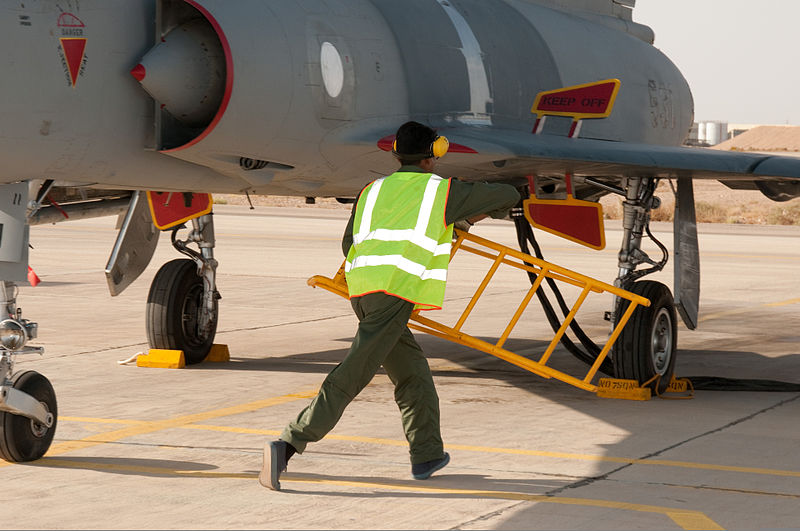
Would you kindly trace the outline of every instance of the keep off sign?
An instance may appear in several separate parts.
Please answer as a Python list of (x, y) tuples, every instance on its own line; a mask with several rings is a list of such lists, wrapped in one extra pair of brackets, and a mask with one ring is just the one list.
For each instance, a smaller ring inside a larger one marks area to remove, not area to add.
[(536, 114), (540, 117), (550, 115), (572, 117), (575, 121), (590, 118), (604, 118), (610, 115), (621, 83), (619, 79), (610, 79), (592, 83), (568, 87), (539, 93), (535, 101), (531, 112)]

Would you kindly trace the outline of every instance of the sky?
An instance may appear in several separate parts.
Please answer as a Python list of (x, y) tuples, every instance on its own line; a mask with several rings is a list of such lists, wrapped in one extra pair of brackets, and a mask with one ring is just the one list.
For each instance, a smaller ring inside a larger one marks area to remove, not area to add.
[(800, 0), (637, 0), (633, 16), (635, 21), (650, 26), (655, 32), (655, 45), (675, 63), (687, 79), (694, 97), (696, 122), (716, 120), (744, 124), (787, 124), (800, 126)]

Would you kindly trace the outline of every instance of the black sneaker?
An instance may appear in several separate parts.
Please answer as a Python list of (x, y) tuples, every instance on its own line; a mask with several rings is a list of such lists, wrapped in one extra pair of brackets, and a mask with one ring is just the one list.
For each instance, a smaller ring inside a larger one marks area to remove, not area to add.
[(262, 469), (259, 475), (259, 481), (261, 485), (273, 490), (280, 490), (280, 484), (279, 479), (281, 472), (285, 471), (287, 463), (286, 452), (288, 444), (284, 441), (279, 440), (266, 443), (264, 448)]
[(412, 475), (414, 479), (421, 480), (427, 479), (435, 472), (445, 467), (449, 463), (450, 459), (449, 454), (445, 452), (444, 456), (442, 458), (422, 463), (412, 465)]

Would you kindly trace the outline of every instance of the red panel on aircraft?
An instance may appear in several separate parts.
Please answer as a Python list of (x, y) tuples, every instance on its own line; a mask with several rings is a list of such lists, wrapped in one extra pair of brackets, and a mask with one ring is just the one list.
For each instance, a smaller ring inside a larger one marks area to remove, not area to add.
[(154, 225), (161, 230), (167, 229), (178, 225), (211, 212), (213, 204), (211, 194), (204, 193), (156, 192), (147, 191), (147, 196)]
[(64, 53), (73, 87), (75, 86), (80, 70), (83, 61), (87, 40), (86, 38), (61, 38), (60, 40)]
[(605, 247), (604, 230), (602, 223), (602, 213), (598, 211), (599, 205), (583, 205), (562, 201), (548, 201), (544, 202), (526, 202), (528, 213), (528, 219), (537, 227), (581, 244), (597, 249), (601, 249)]
[[(390, 135), (379, 140), (377, 144), (380, 149), (384, 151), (392, 151), (394, 142), (396, 135)], [(465, 153), (474, 154), (478, 153), (476, 150), (460, 144), (450, 143), (448, 153)]]

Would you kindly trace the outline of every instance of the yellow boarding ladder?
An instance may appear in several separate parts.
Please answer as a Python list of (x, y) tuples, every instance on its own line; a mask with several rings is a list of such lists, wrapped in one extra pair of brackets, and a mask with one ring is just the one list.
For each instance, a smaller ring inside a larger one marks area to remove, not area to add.
[[(643, 297), (491, 241), (459, 230), (455, 230), (456, 240), (451, 249), (451, 259), (460, 250), (484, 257), (492, 261), (489, 271), (454, 325), (448, 326), (423, 316), (417, 311), (413, 312), (409, 324), (409, 328), (476, 349), (506, 361), (545, 378), (555, 378), (574, 386), (603, 396), (624, 397), (603, 393), (610, 388), (634, 388), (647, 392), (645, 398), (641, 392), (636, 396), (627, 396), (623, 398), (650, 399), (649, 388), (640, 387), (638, 383), (627, 380), (602, 379), (600, 387), (591, 382), (638, 305), (649, 306), (651, 301)], [(621, 316), (594, 363), (583, 378), (572, 376), (547, 365), (553, 352), (589, 293), (608, 293), (630, 301), (625, 313)], [(582, 291), (542, 356), (536, 361), (502, 348), (533, 297), (546, 277), (575, 286)], [(536, 279), (523, 299), (497, 343), (492, 344), (472, 336), (462, 331), (462, 327), (490, 282), (501, 265), (506, 265), (534, 274)], [(349, 298), (343, 264), (334, 277), (315, 276), (308, 280), (308, 284), (314, 287), (320, 287), (345, 298)]]

